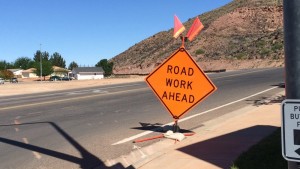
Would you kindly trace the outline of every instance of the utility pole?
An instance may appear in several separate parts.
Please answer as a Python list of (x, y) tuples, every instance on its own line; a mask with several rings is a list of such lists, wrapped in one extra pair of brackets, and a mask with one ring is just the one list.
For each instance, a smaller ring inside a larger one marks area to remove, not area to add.
[[(300, 0), (284, 0), (283, 3), (284, 11), (283, 9), (284, 21), (284, 38), (285, 60), (285, 69), (286, 95), (286, 99), (300, 99), (300, 26), (299, 28), (300, 22)], [(298, 167), (297, 162), (288, 161), (288, 169), (297, 169)]]
[(41, 45), (43, 44), (40, 44), (40, 81), (42, 81), (42, 56)]

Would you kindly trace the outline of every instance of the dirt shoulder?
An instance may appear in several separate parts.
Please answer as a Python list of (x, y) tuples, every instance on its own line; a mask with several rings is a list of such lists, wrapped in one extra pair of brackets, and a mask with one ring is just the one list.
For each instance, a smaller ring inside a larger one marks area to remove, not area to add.
[(133, 82), (144, 81), (145, 77), (141, 76), (136, 76), (138, 77), (118, 78), (105, 79), (95, 80), (84, 80), (62, 81), (32, 81), (24, 79), (19, 79), (19, 83), (13, 83), (5, 82), (5, 84), (4, 85), (0, 85), (0, 97), (5, 96), (28, 94), (56, 91), (70, 89), (85, 88), (113, 84), (128, 83)]

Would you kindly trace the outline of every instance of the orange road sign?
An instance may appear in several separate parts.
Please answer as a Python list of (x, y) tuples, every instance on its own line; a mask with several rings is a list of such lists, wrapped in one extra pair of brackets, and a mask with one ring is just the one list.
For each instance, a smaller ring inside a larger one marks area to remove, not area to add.
[(217, 89), (215, 86), (205, 74), (189, 54), (183, 46), (170, 56), (158, 67), (150, 74), (146, 78), (147, 83), (162, 103), (172, 115), (174, 119), (178, 119), (189, 110), (203, 100)]

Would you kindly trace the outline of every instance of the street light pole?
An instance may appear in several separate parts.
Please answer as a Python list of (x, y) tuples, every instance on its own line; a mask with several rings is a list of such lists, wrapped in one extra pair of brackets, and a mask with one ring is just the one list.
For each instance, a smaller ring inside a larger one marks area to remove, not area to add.
[[(300, 84), (300, 26), (299, 28), (300, 22), (300, 0), (284, 0), (283, 2), (284, 28), (284, 40), (285, 62), (285, 70), (286, 76), (285, 74), (286, 92), (286, 99), (300, 99), (300, 88), (299, 90)], [(288, 169), (298, 169), (298, 162), (288, 161)]]
[(42, 56), (41, 45), (43, 44), (40, 44), (40, 81), (42, 81)]

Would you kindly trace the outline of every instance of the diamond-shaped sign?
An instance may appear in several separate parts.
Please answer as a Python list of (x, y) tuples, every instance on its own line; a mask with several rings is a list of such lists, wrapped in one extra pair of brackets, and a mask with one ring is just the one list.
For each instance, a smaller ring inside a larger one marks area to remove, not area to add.
[(168, 58), (148, 76), (146, 77), (146, 81), (151, 88), (159, 99), (172, 115), (174, 119), (178, 119), (185, 113), (217, 89), (214, 85), (197, 64), (185, 49), (186, 48), (182, 47), (179, 49)]

